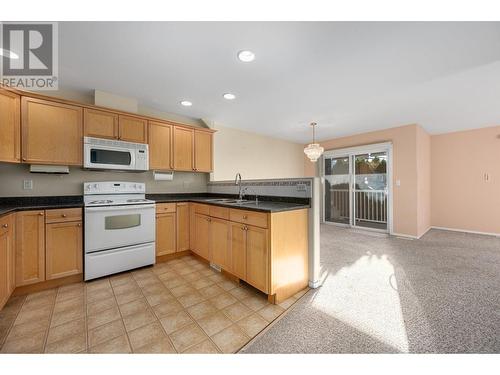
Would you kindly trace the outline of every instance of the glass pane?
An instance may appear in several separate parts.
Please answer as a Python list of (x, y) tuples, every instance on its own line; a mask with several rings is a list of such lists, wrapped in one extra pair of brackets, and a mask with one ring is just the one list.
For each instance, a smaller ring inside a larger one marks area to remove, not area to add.
[(105, 229), (108, 230), (124, 229), (139, 226), (141, 225), (141, 214), (129, 214), (127, 215), (121, 215), (111, 216), (105, 217)]
[(122, 165), (126, 166), (130, 165), (131, 161), (131, 156), (130, 152), (126, 151), (100, 150), (102, 149), (92, 149), (90, 157), (92, 163), (101, 164), (105, 164)]
[(350, 179), (349, 172), (349, 157), (343, 157), (339, 158), (324, 158), (325, 182), (325, 221), (327, 221), (348, 224), (350, 223), (349, 214), (350, 201), (349, 192), (349, 183)]
[(374, 153), (360, 154), (355, 156), (355, 184), (354, 188), (355, 206), (355, 225), (379, 229), (387, 229), (387, 196), (388, 192), (387, 175), (387, 152), (378, 152)]

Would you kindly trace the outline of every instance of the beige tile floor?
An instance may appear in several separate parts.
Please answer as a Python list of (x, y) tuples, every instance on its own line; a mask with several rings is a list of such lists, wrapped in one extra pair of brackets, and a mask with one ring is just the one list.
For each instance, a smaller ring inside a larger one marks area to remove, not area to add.
[(0, 352), (5, 353), (235, 353), (295, 302), (306, 290), (299, 293), (279, 305), (269, 304), (265, 295), (247, 285), (239, 285), (209, 268), (206, 264), (191, 256), (186, 256), (165, 263), (85, 283), (77, 283), (19, 297), (13, 297), (0, 313)]

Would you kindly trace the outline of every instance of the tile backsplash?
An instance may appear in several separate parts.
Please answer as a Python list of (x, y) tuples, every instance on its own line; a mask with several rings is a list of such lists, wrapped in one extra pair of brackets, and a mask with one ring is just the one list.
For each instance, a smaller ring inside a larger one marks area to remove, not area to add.
[[(254, 180), (242, 180), (242, 186), (246, 189), (245, 194), (248, 195), (275, 196), (306, 198), (310, 198), (311, 194), (312, 178), (296, 178), (294, 179), (276, 179)], [(212, 181), (208, 183), (208, 192), (212, 193), (231, 194), (238, 194), (239, 186), (236, 186), (234, 181)]]

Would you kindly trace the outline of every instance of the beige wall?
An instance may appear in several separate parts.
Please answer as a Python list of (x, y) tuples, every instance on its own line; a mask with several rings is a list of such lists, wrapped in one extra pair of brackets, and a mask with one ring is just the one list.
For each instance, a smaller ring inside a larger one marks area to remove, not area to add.
[(431, 157), (431, 136), (421, 127), (417, 125), (416, 132), (416, 137), (417, 147), (416, 151), (417, 173), (417, 236), (420, 237), (431, 227)]
[(241, 173), (243, 179), (293, 178), (304, 177), (303, 150), (303, 145), (226, 127), (215, 126), (216, 132), (214, 138), (214, 171), (211, 175), (211, 181), (233, 180), (237, 172)]
[[(432, 160), (431, 176), (432, 180), (432, 226), (500, 234), (500, 126), (474, 130), (450, 133), (432, 136), (431, 140)], [(489, 174), (489, 181), (485, 181), (484, 174)]]
[[(417, 133), (418, 125), (409, 125), (378, 131), (371, 132), (319, 142), (327, 150), (358, 146), (392, 141), (393, 147), (393, 227), (394, 233), (412, 236), (418, 236), (418, 211), (417, 164), (416, 157), (417, 147)], [(318, 174), (317, 169), (317, 163), (312, 163), (306, 158), (304, 158), (306, 176), (314, 176)], [(396, 180), (400, 180), (400, 186), (396, 186)]]
[[(69, 195), (81, 195), (83, 192), (83, 182), (102, 181), (125, 181), (142, 182), (146, 183), (147, 193), (171, 193), (194, 192), (207, 192), (207, 185), (208, 175), (203, 173), (174, 172), (174, 181), (153, 181), (152, 172), (137, 173), (133, 172), (109, 172), (87, 171), (80, 168), (70, 168), (70, 174), (60, 175), (29, 173), (29, 165), (0, 163), (0, 197), (25, 196), (46, 196)], [(33, 180), (33, 190), (22, 190), (24, 179)]]

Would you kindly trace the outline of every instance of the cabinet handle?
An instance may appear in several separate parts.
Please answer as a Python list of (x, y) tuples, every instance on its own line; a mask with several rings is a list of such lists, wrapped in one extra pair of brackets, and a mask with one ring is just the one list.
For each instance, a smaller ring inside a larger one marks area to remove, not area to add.
[(77, 226), (80, 227), (81, 227), (81, 223), (78, 223)]
[(44, 213), (41, 212), (37, 215), (41, 216), (44, 216)]
[(246, 219), (249, 217), (247, 215), (243, 215), (243, 219), (247, 220)]
[(2, 227), (6, 229), (7, 227), (8, 229), (8, 224), (3, 224)]
[(23, 162), (24, 161), (28, 160), (26, 158), (22, 158)]
[(64, 218), (66, 218), (68, 216), (65, 214), (60, 215)]

